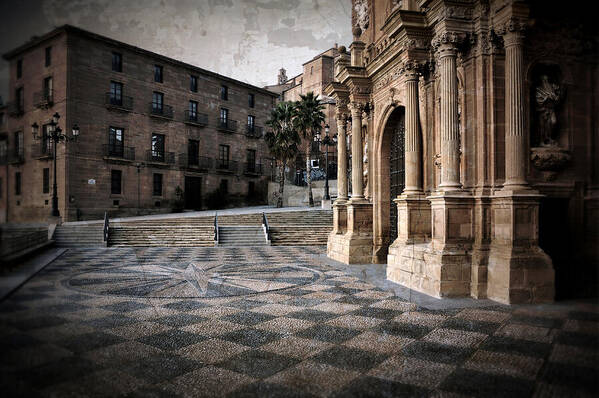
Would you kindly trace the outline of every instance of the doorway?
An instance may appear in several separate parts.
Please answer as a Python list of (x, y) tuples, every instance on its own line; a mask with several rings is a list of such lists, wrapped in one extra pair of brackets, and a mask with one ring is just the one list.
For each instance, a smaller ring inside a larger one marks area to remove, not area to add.
[(200, 210), (202, 206), (201, 189), (202, 183), (201, 185), (202, 180), (201, 177), (185, 176), (185, 209)]
[(405, 184), (405, 154), (404, 150), (405, 138), (405, 113), (401, 112), (388, 122), (392, 124), (392, 131), (390, 151), (389, 161), (390, 179), (390, 242), (394, 242), (397, 237), (398, 233), (397, 205), (393, 200), (403, 192)]

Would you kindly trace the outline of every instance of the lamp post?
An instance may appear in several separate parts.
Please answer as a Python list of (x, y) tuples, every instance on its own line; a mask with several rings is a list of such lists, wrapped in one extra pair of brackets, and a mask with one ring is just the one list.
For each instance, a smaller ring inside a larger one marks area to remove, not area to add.
[[(62, 130), (58, 124), (60, 117), (60, 115), (56, 112), (49, 123), (49, 129), (48, 131), (49, 135), (45, 138), (51, 140), (53, 145), (53, 171), (54, 175), (52, 201), (52, 210), (51, 215), (54, 217), (59, 217), (60, 215), (58, 208), (57, 185), (57, 143), (61, 141), (67, 141), (76, 140), (80, 132), (79, 126), (76, 123), (72, 128), (72, 137), (62, 133)], [(38, 134), (39, 130), (39, 125), (35, 122), (31, 125), (33, 138), (36, 141), (40, 138)]]

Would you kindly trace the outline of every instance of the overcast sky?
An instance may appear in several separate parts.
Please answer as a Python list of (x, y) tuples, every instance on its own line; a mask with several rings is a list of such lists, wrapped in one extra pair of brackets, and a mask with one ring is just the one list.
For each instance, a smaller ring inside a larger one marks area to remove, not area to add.
[[(43, 34), (56, 27), (67, 23), (225, 75), (259, 86), (275, 84), (279, 68), (284, 67), (289, 77), (301, 73), (301, 65), (320, 52), (337, 44), (348, 46), (351, 41), (351, 0), (0, 0), (0, 52), (4, 53), (26, 42), (31, 36)], [(0, 94), (7, 102), (8, 64), (2, 60), (0, 64)]]

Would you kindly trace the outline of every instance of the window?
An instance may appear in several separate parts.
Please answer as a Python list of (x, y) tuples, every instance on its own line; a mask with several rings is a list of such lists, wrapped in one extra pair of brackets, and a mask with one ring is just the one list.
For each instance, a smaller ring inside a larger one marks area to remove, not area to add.
[(195, 92), (197, 92), (197, 76), (191, 75), (190, 78), (190, 91)]
[(189, 120), (196, 121), (197, 121), (197, 115), (198, 103), (195, 101), (189, 101)]
[(154, 65), (154, 81), (157, 82), (162, 83), (163, 81), (163, 67), (159, 65)]
[(255, 123), (255, 116), (251, 115), (248, 115), (247, 123), (248, 129), (249, 131), (253, 132)]
[(20, 87), (16, 89), (15, 94), (15, 101), (17, 108), (17, 109), (20, 113), (24, 111), (24, 87)]
[(228, 87), (225, 85), (221, 85), (220, 92), (221, 100), (228, 100)]
[(52, 152), (52, 147), (51, 134), (50, 130), (51, 128), (50, 124), (44, 124), (42, 127), (42, 154), (51, 154)]
[(224, 169), (228, 169), (229, 167), (229, 157), (230, 147), (227, 145), (220, 145), (219, 148), (219, 168)]
[(250, 108), (254, 108), (255, 106), (255, 95), (251, 93), (249, 93), (248, 96), (248, 105)]
[(22, 158), (24, 155), (24, 138), (23, 133), (24, 132), (20, 131), (19, 132), (15, 132), (14, 153), (17, 157)]
[(122, 178), (122, 171), (120, 170), (111, 170), (111, 194), (119, 195), (121, 194)]
[(118, 72), (122, 72), (122, 56), (121, 54), (116, 52), (112, 52), (112, 71)]
[(220, 122), (222, 126), (226, 127), (228, 123), (228, 109), (222, 108), (221, 107), (220, 114)]
[(163, 175), (155, 173), (154, 175), (153, 173), (153, 196), (162, 196)]
[(199, 164), (199, 141), (197, 140), (189, 140), (188, 143), (188, 165), (193, 166), (198, 166)]
[(164, 149), (165, 147), (165, 136), (161, 134), (152, 133), (151, 150), (151, 154), (152, 160), (164, 161), (165, 155)]
[(123, 84), (119, 82), (111, 81), (110, 84), (110, 104), (113, 105), (122, 106), (122, 100)]
[(52, 51), (51, 53), (52, 48), (51, 46), (45, 48), (45, 66), (47, 67), (51, 65), (51, 59)]
[(152, 103), (152, 111), (155, 113), (162, 113), (163, 111), (163, 94), (159, 92), (153, 92)]
[(114, 127), (109, 127), (108, 148), (108, 156), (123, 157), (124, 151), (124, 136), (122, 128)]
[(48, 168), (44, 168), (43, 171), (43, 193), (45, 194), (49, 193), (50, 169)]
[(52, 100), (53, 90), (53, 81), (52, 77), (46, 77), (43, 81), (43, 99), (46, 101), (50, 101)]
[(252, 149), (248, 149), (247, 152), (246, 156), (247, 164), (247, 170), (250, 172), (254, 172), (255, 170), (256, 155), (256, 151)]
[(17, 59), (16, 72), (16, 78), (18, 79), (22, 77), (22, 69), (23, 61), (24, 60), (20, 59), (18, 61)]
[(6, 138), (2, 140), (0, 140), (0, 163), (5, 160), (7, 159), (8, 151), (8, 147)]
[(21, 172), (16, 172), (15, 175), (15, 195), (21, 195)]
[(219, 189), (222, 194), (227, 194), (228, 192), (228, 180), (224, 179), (220, 181), (220, 185)]

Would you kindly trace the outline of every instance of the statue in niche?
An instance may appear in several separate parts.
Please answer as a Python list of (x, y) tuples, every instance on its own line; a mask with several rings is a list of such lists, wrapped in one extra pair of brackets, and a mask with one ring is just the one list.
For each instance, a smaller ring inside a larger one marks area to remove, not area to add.
[(539, 142), (539, 146), (557, 146), (555, 132), (556, 134), (557, 120), (556, 109), (560, 103), (562, 98), (562, 91), (559, 85), (551, 82), (546, 74), (540, 75), (540, 81), (535, 90), (535, 105)]
[(369, 7), (368, 0), (355, 0), (354, 4), (355, 18), (355, 27), (360, 28), (362, 32), (366, 30), (369, 24)]

